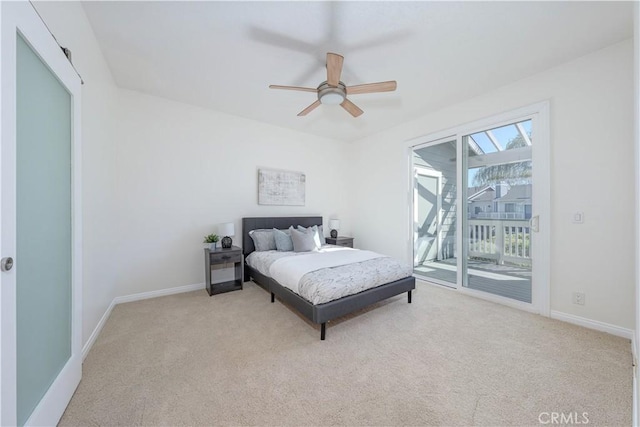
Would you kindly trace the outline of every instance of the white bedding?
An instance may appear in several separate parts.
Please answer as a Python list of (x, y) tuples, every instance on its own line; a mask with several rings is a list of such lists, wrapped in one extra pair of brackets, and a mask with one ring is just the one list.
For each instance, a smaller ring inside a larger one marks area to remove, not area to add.
[(291, 251), (284, 251), (270, 250), (268, 251), (255, 251), (248, 255), (245, 260), (246, 264), (257, 270), (264, 275), (270, 277), (269, 269), (272, 263), (279, 258), (297, 256), (307, 254), (303, 252), (298, 253)]
[(335, 249), (331, 249), (314, 252), (305, 252), (304, 255), (295, 257), (282, 257), (274, 261), (269, 268), (270, 277), (274, 278), (281, 285), (299, 294), (299, 285), (301, 280), (304, 275), (324, 268), (331, 268), (366, 261), (385, 256), (371, 251), (357, 250), (351, 248), (341, 247), (336, 247)]
[(412, 272), (410, 267), (392, 258), (377, 253), (330, 245), (325, 245), (319, 252), (282, 252), (274, 251), (252, 252), (246, 259), (246, 263), (268, 277), (272, 277), (281, 284), (314, 304), (321, 304), (330, 301), (403, 278), (411, 276)]

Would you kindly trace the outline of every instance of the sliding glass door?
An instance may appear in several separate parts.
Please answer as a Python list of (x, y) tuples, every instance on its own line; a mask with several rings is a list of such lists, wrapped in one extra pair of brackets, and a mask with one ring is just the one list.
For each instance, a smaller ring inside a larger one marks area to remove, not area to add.
[(462, 286), (527, 303), (532, 302), (532, 288), (531, 225), (533, 202), (531, 118), (491, 129), (485, 129), (462, 136), (464, 173), (467, 183), (465, 226), (465, 261), (463, 265)]
[(413, 150), (413, 179), (414, 183), (413, 198), (414, 272), (442, 284), (449, 285), (457, 283), (457, 211), (456, 139), (447, 139)]
[[(530, 305), (534, 311), (548, 312), (549, 219), (549, 198), (547, 105), (542, 103), (518, 111), (449, 130), (450, 137), (417, 140), (411, 151), (411, 165), (413, 197), (411, 210), (414, 272), (415, 276), (431, 282), (514, 303), (523, 307)], [(542, 138), (535, 133), (542, 128)]]

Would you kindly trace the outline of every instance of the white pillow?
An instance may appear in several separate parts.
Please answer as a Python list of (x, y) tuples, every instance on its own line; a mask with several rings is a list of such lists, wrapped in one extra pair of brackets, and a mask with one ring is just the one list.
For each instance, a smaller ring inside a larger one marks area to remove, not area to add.
[(311, 227), (306, 228), (302, 226), (298, 225), (298, 230), (304, 232), (311, 230), (314, 236), (314, 241), (316, 245), (317, 248), (320, 249), (322, 245), (326, 243), (326, 242), (325, 238), (323, 234), (322, 226), (319, 226), (319, 227), (315, 225)]

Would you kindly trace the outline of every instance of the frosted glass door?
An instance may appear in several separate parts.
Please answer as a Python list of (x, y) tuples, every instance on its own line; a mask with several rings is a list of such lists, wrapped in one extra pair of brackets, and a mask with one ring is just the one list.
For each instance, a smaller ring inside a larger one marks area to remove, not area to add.
[(71, 356), (72, 261), (71, 206), (71, 96), (50, 70), (22, 38), (18, 37), (17, 48), (16, 207), (16, 261), (17, 360), (17, 425), (24, 424), (63, 368)]

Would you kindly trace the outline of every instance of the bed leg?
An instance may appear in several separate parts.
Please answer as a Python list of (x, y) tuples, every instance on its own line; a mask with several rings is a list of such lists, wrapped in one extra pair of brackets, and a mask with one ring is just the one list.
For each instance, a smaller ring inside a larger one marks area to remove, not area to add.
[(326, 330), (326, 323), (321, 323), (321, 340), (325, 340)]
[(271, 303), (274, 303), (275, 301), (275, 295), (272, 291), (271, 296)]
[(412, 290), (408, 291), (408, 303), (411, 303), (412, 301), (412, 291), (410, 291)]

